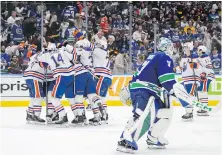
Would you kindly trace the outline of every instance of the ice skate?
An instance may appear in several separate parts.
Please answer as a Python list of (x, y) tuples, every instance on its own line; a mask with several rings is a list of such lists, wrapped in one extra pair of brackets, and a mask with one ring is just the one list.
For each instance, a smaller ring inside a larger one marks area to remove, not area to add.
[(68, 123), (68, 121), (67, 114), (64, 116), (59, 118), (59, 120), (55, 121), (54, 122), (55, 125), (67, 125)]
[(193, 113), (187, 113), (183, 115), (182, 118), (184, 121), (192, 121), (193, 119)]
[(84, 126), (85, 124), (85, 120), (84, 115), (77, 115), (71, 123), (73, 123), (71, 124), (75, 126), (78, 125)]
[(25, 112), (27, 112), (26, 119), (26, 123), (29, 124), (34, 124), (35, 120), (34, 121), (33, 113), (31, 113), (27, 111)]
[(197, 112), (197, 115), (200, 116), (209, 116), (208, 112), (201, 109), (200, 108)]
[(166, 148), (165, 145), (168, 145), (168, 141), (164, 138), (159, 139), (159, 138), (154, 137), (149, 133), (147, 137), (147, 140), (146, 141), (149, 149), (165, 149)]
[(188, 107), (184, 109), (186, 110), (186, 114), (183, 115), (182, 118), (184, 121), (192, 121), (193, 119), (193, 108), (192, 107)]
[(118, 141), (117, 148), (116, 150), (120, 152), (129, 153), (130, 153), (132, 154), (136, 152), (137, 149), (138, 151), (138, 147), (136, 143), (134, 141), (133, 143), (126, 140), (120, 140), (122, 141)]
[(102, 117), (101, 118), (102, 123), (104, 124), (108, 124), (108, 114), (107, 114)]
[(93, 118), (89, 119), (89, 124), (97, 126), (97, 125), (101, 125), (102, 124), (100, 116), (94, 116)]
[(45, 120), (39, 117), (40, 116), (33, 115), (34, 120), (35, 124), (41, 124), (39, 125), (45, 124)]
[(52, 124), (54, 122), (59, 120), (59, 116), (57, 112), (53, 112), (52, 114), (46, 116), (46, 119), (48, 124)]

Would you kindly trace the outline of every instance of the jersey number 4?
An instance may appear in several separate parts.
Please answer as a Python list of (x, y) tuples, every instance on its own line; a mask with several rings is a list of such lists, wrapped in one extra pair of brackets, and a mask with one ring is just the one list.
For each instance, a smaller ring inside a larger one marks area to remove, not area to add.
[(62, 61), (60, 62), (64, 63), (63, 59), (61, 55), (62, 54), (58, 54), (57, 59), (53, 56), (51, 58), (54, 62), (56, 66), (56, 67), (60, 66), (59, 62)]

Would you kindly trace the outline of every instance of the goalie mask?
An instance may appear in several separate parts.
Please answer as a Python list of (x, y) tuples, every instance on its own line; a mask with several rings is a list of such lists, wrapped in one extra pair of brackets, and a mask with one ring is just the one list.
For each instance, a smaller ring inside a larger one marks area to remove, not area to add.
[(167, 38), (162, 38), (164, 37), (160, 38), (158, 44), (157, 45), (157, 49), (164, 52), (171, 57), (173, 54), (173, 50), (174, 52), (173, 47), (174, 49), (172, 42)]

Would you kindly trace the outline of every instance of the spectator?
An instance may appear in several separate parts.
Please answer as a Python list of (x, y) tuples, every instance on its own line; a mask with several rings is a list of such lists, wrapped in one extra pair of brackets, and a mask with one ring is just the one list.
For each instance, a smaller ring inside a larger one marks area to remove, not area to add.
[(75, 26), (76, 28), (81, 30), (83, 27), (83, 21), (80, 15), (80, 14), (77, 13), (75, 16), (75, 22), (74, 20)]
[(122, 30), (124, 28), (124, 24), (120, 15), (117, 15), (117, 19), (115, 22), (114, 20), (113, 27), (119, 29), (117, 30)]
[(76, 30), (76, 26), (75, 28), (74, 23), (70, 21), (69, 23), (69, 27), (66, 29), (65, 34), (65, 40), (66, 38), (68, 42), (73, 42), (75, 39), (73, 35), (73, 32)]
[(113, 74), (116, 74), (123, 75), (125, 71), (125, 68), (124, 55), (122, 51), (120, 51), (115, 58), (114, 63)]
[(211, 56), (211, 60), (214, 72), (217, 74), (221, 74), (221, 54), (219, 54), (217, 49), (215, 46), (214, 49), (213, 48), (210, 58)]
[(12, 41), (16, 44), (18, 44), (22, 41), (24, 40), (24, 35), (22, 25), (20, 18), (16, 18), (15, 21), (15, 23), (12, 27), (11, 32), (11, 36), (10, 36)]
[(69, 26), (68, 18), (64, 18), (60, 26), (60, 33), (61, 31), (60, 35), (62, 39), (63, 38), (64, 40), (65, 36), (65, 33)]
[(109, 24), (108, 19), (105, 15), (105, 14), (100, 15), (102, 16), (100, 20), (100, 27), (104, 33), (108, 33), (109, 28)]
[(8, 26), (12, 26), (14, 23), (15, 25), (16, 13), (15, 11), (12, 11), (11, 16), (7, 19), (7, 23), (10, 25)]
[(10, 56), (6, 53), (5, 52), (5, 47), (3, 44), (1, 47), (1, 56), (0, 61), (1, 65), (0, 63), (1, 67), (1, 74), (6, 73), (8, 73), (8, 69), (7, 69), (10, 64)]
[(146, 33), (142, 30), (142, 25), (139, 25), (138, 30), (133, 33), (133, 39), (136, 41), (141, 41), (142, 39), (141, 40), (142, 33)]
[(9, 73), (16, 74), (21, 74), (22, 72), (22, 68), (20, 64), (17, 56), (15, 54), (12, 58), (12, 60), (8, 69), (9, 71)]
[(136, 63), (133, 64), (133, 71), (137, 71), (140, 66), (141, 66), (144, 61), (144, 56), (143, 55), (139, 55), (138, 54)]
[(184, 29), (185, 32), (188, 32), (188, 30), (191, 30), (192, 34), (195, 34), (196, 32), (196, 30), (194, 26), (193, 25), (192, 21), (191, 20), (188, 22), (188, 26), (185, 26)]
[(15, 9), (15, 11), (17, 14), (17, 15), (21, 17), (23, 12), (24, 8), (22, 3), (19, 3)]
[(49, 26), (50, 27), (52, 27), (52, 23), (57, 22), (57, 17), (56, 12), (52, 12), (50, 19)]

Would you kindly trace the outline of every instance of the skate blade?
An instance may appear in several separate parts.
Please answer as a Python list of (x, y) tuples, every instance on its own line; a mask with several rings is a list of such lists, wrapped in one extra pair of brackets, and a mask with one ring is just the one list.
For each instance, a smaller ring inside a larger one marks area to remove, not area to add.
[(117, 151), (125, 153), (133, 154), (137, 151), (130, 149), (126, 148), (121, 146), (118, 146), (116, 150)]
[(166, 149), (165, 145), (160, 146), (158, 145), (154, 145), (148, 144), (148, 148), (151, 149)]
[(53, 125), (54, 127), (61, 128), (65, 128), (63, 127), (68, 128), (69, 126), (68, 122), (66, 123), (60, 124), (56, 124), (54, 123), (49, 125)]
[(102, 122), (89, 122), (89, 125), (97, 126), (102, 125)]
[(78, 124), (71, 123), (70, 126), (74, 127), (81, 126), (85, 126), (87, 124), (83, 123), (76, 123)]
[(182, 118), (182, 119), (184, 122), (188, 122), (193, 121), (193, 118), (185, 119)]
[(33, 121), (26, 121), (26, 124), (34, 125), (36, 123)]
[(203, 114), (197, 113), (197, 116), (209, 116), (209, 114)]

